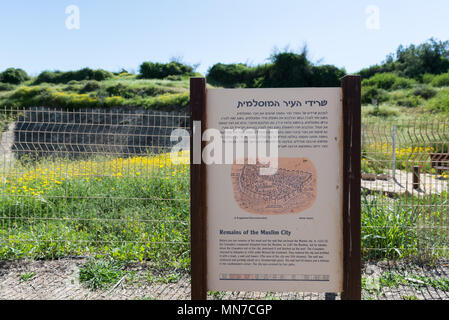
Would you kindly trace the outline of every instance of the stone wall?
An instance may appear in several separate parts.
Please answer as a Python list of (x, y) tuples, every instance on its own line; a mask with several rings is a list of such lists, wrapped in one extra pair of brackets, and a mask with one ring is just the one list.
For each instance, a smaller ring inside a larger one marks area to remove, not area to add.
[(150, 153), (158, 153), (166, 151), (177, 142), (170, 142), (171, 131), (177, 128), (188, 129), (189, 121), (188, 115), (184, 113), (152, 111), (142, 108), (126, 107), (103, 109), (81, 109), (73, 111), (45, 108), (28, 108), (19, 114), (15, 123), (12, 150), (18, 159), (26, 155), (31, 156), (43, 157), (52, 155), (78, 157), (96, 155), (103, 155), (126, 156)]

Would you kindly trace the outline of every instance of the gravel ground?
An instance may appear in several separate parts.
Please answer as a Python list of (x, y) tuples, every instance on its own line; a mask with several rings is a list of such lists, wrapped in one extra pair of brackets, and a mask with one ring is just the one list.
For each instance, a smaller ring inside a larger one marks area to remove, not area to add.
[[(138, 264), (127, 266), (127, 271), (132, 271), (133, 277), (128, 274), (108, 290), (90, 290), (78, 281), (79, 268), (87, 261), (84, 257), (77, 259), (65, 259), (49, 261), (0, 261), (0, 299), (5, 300), (117, 300), (154, 299), (173, 300), (190, 299), (190, 279), (187, 275), (181, 276), (177, 283), (158, 283), (148, 281), (145, 275), (150, 267), (144, 264)], [(419, 276), (438, 280), (444, 279), (449, 280), (449, 261), (441, 260), (431, 266), (407, 261), (401, 261), (394, 263), (380, 262), (365, 264), (363, 272), (363, 276), (366, 282), (363, 294), (363, 299), (395, 300), (408, 299), (431, 300), (449, 300), (449, 291), (445, 288), (437, 288), (424, 281), (418, 280)], [(289, 300), (293, 299), (308, 300), (320, 300), (325, 298), (324, 294), (299, 293), (295, 292), (286, 293), (244, 292), (216, 292), (209, 295), (209, 299), (244, 299)], [(400, 284), (389, 287), (380, 285), (378, 278), (388, 273), (399, 274), (407, 281), (406, 285)], [(23, 280), (20, 275), (25, 273), (34, 274), (30, 280)], [(339, 295), (335, 298), (339, 300)]]

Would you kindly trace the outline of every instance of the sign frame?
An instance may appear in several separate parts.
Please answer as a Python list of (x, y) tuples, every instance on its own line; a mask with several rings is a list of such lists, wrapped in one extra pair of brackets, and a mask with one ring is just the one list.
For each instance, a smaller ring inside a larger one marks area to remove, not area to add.
[[(361, 76), (348, 75), (341, 79), (341, 85), (343, 101), (343, 172), (343, 209), (343, 290), (340, 297), (344, 300), (361, 300), (361, 165)], [(190, 85), (190, 182), (191, 202), (190, 206), (191, 232), (191, 300), (207, 300), (207, 191), (206, 166), (203, 162), (195, 163), (194, 158), (195, 154), (202, 151), (206, 143), (201, 141), (201, 150), (195, 150), (199, 147), (194, 145), (194, 136), (201, 136), (207, 128), (206, 87), (206, 78), (190, 78)], [(196, 127), (197, 121), (201, 122), (201, 127)]]

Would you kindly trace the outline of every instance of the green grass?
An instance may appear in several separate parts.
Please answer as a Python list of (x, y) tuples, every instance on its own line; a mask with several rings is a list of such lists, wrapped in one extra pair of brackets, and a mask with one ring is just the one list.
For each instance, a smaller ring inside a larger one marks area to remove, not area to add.
[(170, 80), (160, 79), (140, 79), (135, 75), (126, 74), (114, 76), (104, 81), (71, 81), (66, 84), (35, 84), (33, 79), (16, 86), (4, 86), (0, 92), (0, 106), (12, 109), (41, 106), (71, 109), (86, 108), (94, 108), (128, 106), (142, 107), (157, 110), (185, 110), (189, 103), (188, 89), (189, 85), (189, 77), (185, 76)]
[(91, 108), (107, 108), (124, 106), (141, 107), (149, 109), (167, 111), (186, 111), (189, 104), (189, 96), (190, 76), (169, 77), (165, 79), (142, 79), (135, 75), (127, 73), (123, 73), (101, 81), (90, 80), (72, 81), (63, 84), (35, 83), (34, 79), (26, 81), (19, 85), (7, 85), (3, 84), (0, 88), (0, 107), (14, 109), (41, 106), (68, 109)]
[[(188, 165), (172, 165), (168, 154), (127, 158), (117, 158), (99, 157), (88, 160), (76, 160), (64, 159), (16, 162), (14, 168), (0, 173), (0, 259), (51, 259), (75, 256), (86, 256), (98, 259), (110, 259), (121, 262), (145, 262), (154, 267), (156, 271), (148, 275), (148, 279), (157, 282), (176, 282), (184, 272), (189, 272), (190, 265), (189, 184), (190, 178)], [(448, 257), (443, 248), (448, 248), (449, 236), (446, 231), (448, 198), (446, 193), (421, 198), (399, 197), (392, 199), (379, 194), (362, 192), (362, 247), (364, 260), (392, 259), (412, 257), (422, 253), (434, 257)], [(157, 270), (171, 270), (168, 274)]]
[(421, 212), (415, 207), (404, 207), (397, 201), (383, 201), (382, 206), (378, 195), (370, 198), (365, 194), (362, 195), (362, 239), (363, 257), (367, 259), (392, 258), (400, 258), (412, 255), (417, 254), (417, 244), (418, 240), (416, 232), (416, 224)]
[(88, 262), (80, 268), (79, 273), (79, 277), (80, 283), (86, 285), (89, 289), (94, 290), (103, 289), (107, 289), (116, 284), (126, 275), (123, 269), (123, 264), (111, 259), (107, 260), (103, 259), (99, 259), (97, 260), (92, 260)]
[(25, 282), (30, 280), (37, 274), (33, 272), (25, 272), (20, 274), (19, 273), (20, 280)]
[(0, 217), (7, 217), (0, 220), (0, 259), (18, 259), (22, 258), (43, 259), (51, 259), (70, 256), (110, 257), (122, 261), (147, 261), (162, 267), (176, 268), (187, 270), (190, 263), (189, 244), (189, 173), (185, 165), (170, 165), (165, 155), (157, 157), (138, 157), (127, 159), (105, 159), (72, 161), (68, 160), (46, 161), (24, 165), (17, 164), (11, 172), (3, 173), (2, 195), (0, 199)]
[(379, 193), (369, 194), (363, 191), (361, 207), (362, 211), (361, 223), (362, 229), (362, 255), (365, 260), (394, 259), (418, 256), (427, 259), (442, 257), (447, 258), (449, 253), (443, 249), (449, 247), (449, 235), (446, 229), (448, 198), (446, 193), (412, 199), (408, 196), (399, 196), (395, 199), (391, 199)]

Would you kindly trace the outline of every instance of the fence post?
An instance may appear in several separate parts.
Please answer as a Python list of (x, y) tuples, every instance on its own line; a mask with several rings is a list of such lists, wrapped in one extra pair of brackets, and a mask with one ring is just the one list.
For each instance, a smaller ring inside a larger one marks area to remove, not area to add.
[(343, 286), (342, 299), (347, 300), (361, 300), (361, 80), (360, 76), (345, 76), (342, 80), (341, 85), (343, 93), (343, 180)]
[(420, 187), (420, 166), (413, 166), (413, 188), (414, 190), (418, 190)]
[[(190, 207), (191, 229), (191, 300), (207, 300), (207, 264), (206, 256), (207, 252), (206, 223), (206, 188), (205, 184), (206, 180), (206, 169), (205, 165), (200, 159), (198, 160), (194, 153), (198, 151), (198, 146), (194, 146), (195, 141), (194, 136), (201, 136), (206, 127), (206, 83), (205, 78), (190, 78), (190, 126), (191, 130), (190, 141), (190, 182), (191, 202)], [(197, 125), (200, 120), (200, 126)], [(203, 145), (200, 150), (201, 153)]]
[(392, 164), (392, 176), (393, 180), (395, 180), (395, 176), (396, 160), (396, 125), (393, 125), (392, 143)]
[(365, 124), (362, 124), (362, 135), (361, 150), (364, 151), (365, 149)]

